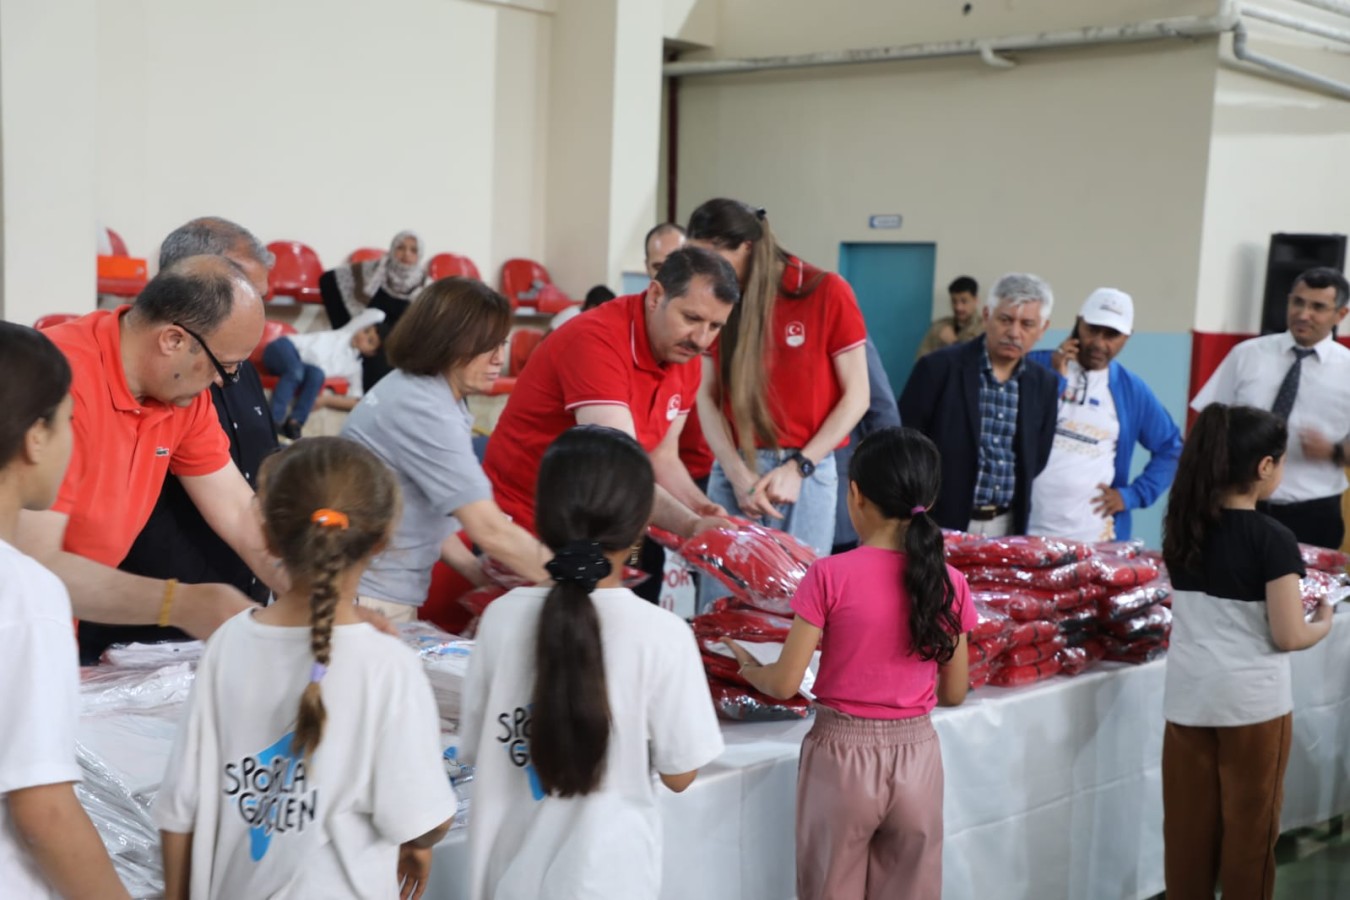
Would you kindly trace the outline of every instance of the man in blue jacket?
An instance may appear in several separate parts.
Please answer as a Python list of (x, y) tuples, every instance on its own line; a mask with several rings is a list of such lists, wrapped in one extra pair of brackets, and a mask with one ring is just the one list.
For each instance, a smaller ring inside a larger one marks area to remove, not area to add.
[[(1171, 486), (1183, 442), (1177, 425), (1144, 381), (1114, 361), (1132, 334), (1133, 304), (1130, 295), (1105, 287), (1093, 292), (1084, 304), (1071, 335), (1055, 350), (1034, 351), (1028, 358), (1058, 373), (1060, 388), (1056, 432), (1049, 461), (1033, 484), (1029, 533), (1085, 541), (1124, 540), (1131, 536), (1131, 510), (1149, 507)], [(1151, 459), (1139, 477), (1130, 483), (1131, 459), (1137, 443), (1149, 451)]]

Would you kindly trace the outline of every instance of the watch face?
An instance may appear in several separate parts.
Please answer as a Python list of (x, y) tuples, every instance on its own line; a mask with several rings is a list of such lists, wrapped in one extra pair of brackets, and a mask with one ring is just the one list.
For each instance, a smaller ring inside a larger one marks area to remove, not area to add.
[(793, 457), (796, 461), (803, 477), (808, 477), (812, 475), (815, 469), (815, 465), (801, 453), (796, 453)]

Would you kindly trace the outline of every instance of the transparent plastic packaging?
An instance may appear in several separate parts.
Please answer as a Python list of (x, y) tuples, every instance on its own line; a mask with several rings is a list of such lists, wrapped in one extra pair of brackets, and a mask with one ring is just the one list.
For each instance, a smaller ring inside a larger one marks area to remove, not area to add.
[(1094, 558), (1052, 568), (1035, 569), (988, 566), (973, 566), (962, 570), (970, 583), (993, 584), (1016, 587), (1027, 587), (1055, 592), (1080, 587), (1092, 583), (1097, 572)]
[(970, 633), (972, 640), (986, 640), (1008, 634), (1013, 626), (1012, 620), (1003, 612), (983, 604), (976, 600), (974, 605), (977, 612), (977, 623)]
[(1305, 577), (1300, 580), (1300, 589), (1305, 615), (1311, 616), (1319, 604), (1331, 601), (1333, 597), (1339, 597), (1341, 591), (1350, 581), (1346, 576), (1315, 569), (1309, 569)]
[(981, 566), (1035, 568), (1052, 568), (1089, 559), (1093, 553), (1091, 546), (1080, 542), (1035, 536), (1011, 536), (996, 538), (980, 538), (952, 543), (945, 548), (948, 563), (958, 568)]
[(776, 700), (753, 689), (712, 680), (709, 685), (715, 709), (720, 717), (726, 720), (752, 722), (779, 721), (805, 719), (812, 714), (811, 702), (799, 695), (785, 701)]
[(1172, 611), (1163, 605), (1155, 605), (1134, 616), (1128, 618), (1103, 622), (1101, 626), (1104, 634), (1129, 642), (1136, 642), (1159, 639), (1166, 639), (1170, 632), (1172, 621)]
[(967, 641), (969, 666), (986, 665), (995, 661), (1009, 647), (1009, 639), (1006, 634), (985, 639)]
[(1053, 600), (1040, 598), (1017, 591), (1002, 591), (983, 590), (971, 593), (974, 599), (990, 608), (1004, 613), (1017, 622), (1049, 619), (1056, 614), (1057, 608)]
[(1060, 663), (1060, 673), (1067, 676), (1072, 676), (1080, 674), (1088, 667), (1092, 660), (1087, 651), (1080, 647), (1067, 647), (1057, 652), (1055, 659)]
[(1067, 641), (1062, 635), (1056, 634), (1051, 637), (1033, 644), (1025, 644), (1011, 647), (999, 658), (1003, 665), (1016, 667), (1032, 665), (1054, 657), (1057, 653), (1067, 647)]
[(989, 684), (1001, 687), (1020, 687), (1036, 683), (1059, 674), (1061, 667), (1060, 661), (1054, 657), (1028, 665), (1022, 666), (1003, 666), (993, 673), (989, 680)]
[(1131, 618), (1152, 606), (1162, 604), (1170, 598), (1170, 583), (1156, 581), (1146, 585), (1107, 595), (1097, 602), (1097, 610), (1102, 620), (1113, 621)]
[(117, 874), (131, 896), (139, 900), (163, 897), (164, 886), (159, 832), (150, 815), (150, 806), (154, 796), (140, 797), (133, 794), (118, 772), (86, 746), (77, 743), (76, 752), (83, 779), (75, 785), (76, 795), (98, 833), (114, 865)]
[(1146, 544), (1141, 538), (1122, 541), (1100, 542), (1091, 544), (1095, 554), (1100, 557), (1120, 559), (1132, 559), (1137, 558), (1146, 551)]
[(1048, 621), (1035, 621), (1016, 624), (1011, 630), (1009, 638), (1010, 646), (1031, 645), (1050, 640), (1059, 636), (1059, 627), (1056, 623)]
[(793, 616), (790, 601), (815, 556), (809, 549), (784, 533), (739, 521), (735, 528), (710, 529), (692, 537), (681, 546), (679, 553), (691, 565), (721, 582), (745, 605), (783, 616)]
[(1097, 570), (1093, 580), (1100, 584), (1115, 588), (1124, 588), (1147, 584), (1157, 579), (1160, 574), (1157, 567), (1150, 561), (1141, 557), (1134, 559), (1097, 558), (1094, 562)]
[(1350, 564), (1350, 556), (1338, 550), (1323, 548), (1305, 544), (1299, 544), (1300, 553), (1305, 566), (1309, 569), (1314, 569), (1326, 572), (1343, 573)]
[(693, 620), (693, 626), (696, 636), (716, 639), (726, 637), (737, 640), (785, 642), (792, 623), (791, 618), (749, 608), (738, 608), (722, 603), (708, 612), (697, 616)]

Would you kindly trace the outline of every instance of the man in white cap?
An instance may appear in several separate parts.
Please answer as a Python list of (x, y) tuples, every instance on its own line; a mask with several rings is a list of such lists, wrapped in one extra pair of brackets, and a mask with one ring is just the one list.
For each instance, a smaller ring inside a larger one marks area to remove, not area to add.
[[(1034, 481), (1028, 533), (1086, 541), (1125, 540), (1131, 536), (1131, 510), (1150, 507), (1172, 483), (1182, 445), (1180, 430), (1150, 388), (1137, 376), (1114, 361), (1132, 334), (1134, 313), (1131, 296), (1114, 288), (1100, 288), (1092, 293), (1083, 306), (1072, 333), (1057, 349), (1032, 352), (1028, 359), (1057, 371), (1061, 381), (1055, 437), (1048, 464)], [(1133, 451), (1137, 443), (1150, 452), (1150, 462), (1132, 483), (1129, 478)]]

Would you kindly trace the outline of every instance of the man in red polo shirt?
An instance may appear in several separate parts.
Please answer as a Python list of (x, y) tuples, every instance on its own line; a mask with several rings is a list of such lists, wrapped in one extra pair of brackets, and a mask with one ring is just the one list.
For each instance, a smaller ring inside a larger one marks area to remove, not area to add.
[(725, 515), (695, 484), (677, 454), (681, 429), (695, 401), (701, 374), (700, 356), (711, 346), (740, 298), (734, 271), (720, 256), (701, 249), (687, 248), (670, 253), (645, 293), (618, 298), (568, 322), (541, 344), (523, 371), (488, 444), (484, 467), (501, 508), (521, 526), (533, 531), (536, 474), (545, 449), (565, 430), (579, 424), (595, 424), (619, 429), (635, 437), (651, 457), (658, 485), (653, 521), (667, 530), (688, 535), (709, 524), (704, 518)]
[(53, 509), (21, 514), (19, 546), (64, 579), (78, 618), (109, 624), (171, 624), (202, 638), (251, 602), (235, 588), (222, 584), (177, 585), (116, 570), (150, 515), (168, 472), (177, 476), (207, 522), (266, 582), (277, 582), (277, 570), (265, 550), (249, 484), (233, 462), (207, 387), (232, 382), (261, 337), (264, 319), (262, 300), (243, 271), (224, 256), (190, 256), (155, 276), (132, 306), (97, 312), (44, 332), (65, 353), (73, 369), (74, 447), (71, 464)]

